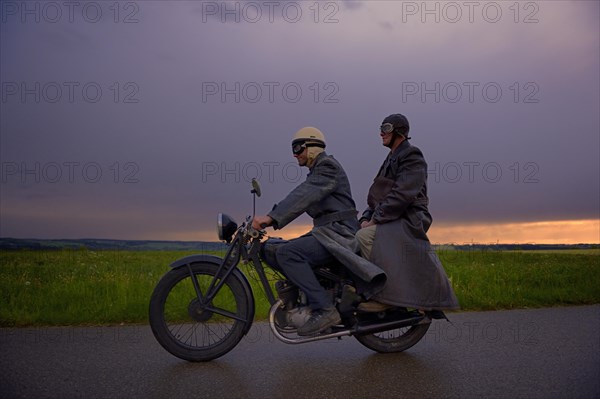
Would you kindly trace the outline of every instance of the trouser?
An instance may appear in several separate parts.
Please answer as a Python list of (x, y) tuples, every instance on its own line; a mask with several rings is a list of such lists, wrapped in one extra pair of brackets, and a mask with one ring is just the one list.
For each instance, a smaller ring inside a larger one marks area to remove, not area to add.
[(310, 309), (320, 309), (332, 307), (332, 301), (330, 296), (320, 284), (317, 279), (313, 271), (313, 267), (321, 266), (334, 260), (334, 258), (320, 242), (312, 235), (305, 235), (289, 241), (278, 248), (276, 254), (277, 262), (282, 271), (286, 276), (290, 280), (302, 290), (306, 295)]
[(359, 245), (362, 257), (370, 261), (370, 256), (375, 236), (377, 224), (359, 229), (355, 236), (355, 237)]

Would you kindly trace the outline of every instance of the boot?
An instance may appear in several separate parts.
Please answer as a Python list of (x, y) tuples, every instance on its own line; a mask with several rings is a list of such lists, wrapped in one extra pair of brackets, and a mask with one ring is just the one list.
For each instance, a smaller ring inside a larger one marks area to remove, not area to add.
[(336, 308), (334, 307), (313, 310), (311, 315), (305, 324), (298, 328), (297, 332), (299, 336), (306, 336), (316, 334), (341, 322), (341, 317)]

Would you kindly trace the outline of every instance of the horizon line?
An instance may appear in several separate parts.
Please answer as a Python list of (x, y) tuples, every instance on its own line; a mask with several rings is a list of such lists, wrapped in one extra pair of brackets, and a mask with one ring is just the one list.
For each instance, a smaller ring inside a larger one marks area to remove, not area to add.
[[(112, 238), (94, 238), (90, 237), (74, 238), (46, 238), (26, 237), (28, 238), (18, 237), (0, 236), (0, 240), (19, 240), (24, 241), (28, 240), (35, 241), (108, 241), (131, 242), (137, 241), (146, 242), (161, 242), (204, 243), (230, 245), (223, 241), (189, 240), (157, 239), (134, 239)], [(465, 246), (468, 245), (484, 245), (488, 246), (501, 245), (561, 245), (565, 246), (586, 245), (600, 245), (600, 242), (553, 243), (530, 241), (532, 242), (502, 242), (498, 241), (492, 242), (481, 242), (472, 240), (474, 241), (456, 242), (436, 242), (430, 241), (431, 245)]]

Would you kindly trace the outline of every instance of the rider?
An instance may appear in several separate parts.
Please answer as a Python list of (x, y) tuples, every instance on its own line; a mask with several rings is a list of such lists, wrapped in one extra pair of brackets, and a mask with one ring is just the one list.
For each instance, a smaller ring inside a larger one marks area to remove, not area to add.
[(373, 301), (361, 303), (358, 308), (365, 311), (382, 311), (392, 306), (408, 307), (426, 310), (457, 309), (459, 305), (442, 265), (431, 245), (426, 234), (432, 222), (432, 218), (428, 210), (427, 181), (427, 165), (421, 151), (409, 143), (409, 122), (403, 114), (393, 114), (384, 119), (380, 128), (380, 134), (384, 146), (390, 150), (368, 193), (368, 207), (360, 217), (361, 228), (356, 235), (362, 254), (385, 271), (388, 279), (384, 289), (375, 295)]
[(341, 322), (341, 317), (332, 300), (332, 296), (320, 285), (312, 268), (331, 262), (335, 258), (344, 258), (348, 263), (365, 262), (361, 257), (355, 254), (358, 250), (354, 235), (358, 228), (357, 213), (346, 173), (338, 161), (324, 151), (326, 144), (324, 134), (315, 127), (304, 127), (295, 134), (292, 143), (292, 151), (300, 166), (306, 166), (309, 170), (306, 180), (294, 189), (265, 216), (255, 216), (252, 225), (257, 230), (271, 225), (276, 229), (282, 228), (305, 212), (313, 218), (314, 227), (310, 232), (279, 246), (276, 252), (276, 260), (285, 275), (305, 293), (312, 314), (305, 324), (298, 329), (297, 333), (304, 336), (318, 333)]

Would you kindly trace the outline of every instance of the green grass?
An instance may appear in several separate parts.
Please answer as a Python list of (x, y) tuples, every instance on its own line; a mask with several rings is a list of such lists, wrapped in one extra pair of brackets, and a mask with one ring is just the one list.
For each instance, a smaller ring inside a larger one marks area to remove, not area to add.
[(600, 303), (600, 253), (593, 249), (588, 252), (584, 250), (562, 252), (558, 251), (458, 251), (442, 251), (438, 253), (464, 310), (486, 310)]
[[(177, 258), (189, 255), (190, 251), (109, 251), (64, 250), (60, 251), (5, 251), (0, 254), (0, 326), (63, 325), (92, 325), (147, 322), (148, 302), (153, 289), (162, 275), (169, 270), (168, 264)], [(509, 251), (503, 252), (439, 250), (438, 253), (450, 278), (463, 310), (484, 310), (600, 303), (600, 254), (597, 250), (569, 252), (555, 251)], [(255, 273), (249, 273), (257, 304), (256, 318), (266, 317), (269, 306), (256, 279)]]
[[(194, 253), (189, 251), (95, 251), (83, 250), (31, 251), (0, 251), (0, 326), (57, 325), (88, 325), (147, 322), (148, 304), (152, 292), (162, 275), (171, 269), (167, 266), (174, 260)], [(269, 306), (253, 277), (257, 273), (249, 273), (249, 279), (256, 294), (256, 312), (258, 317), (266, 317)], [(213, 253), (222, 257), (225, 253)]]

